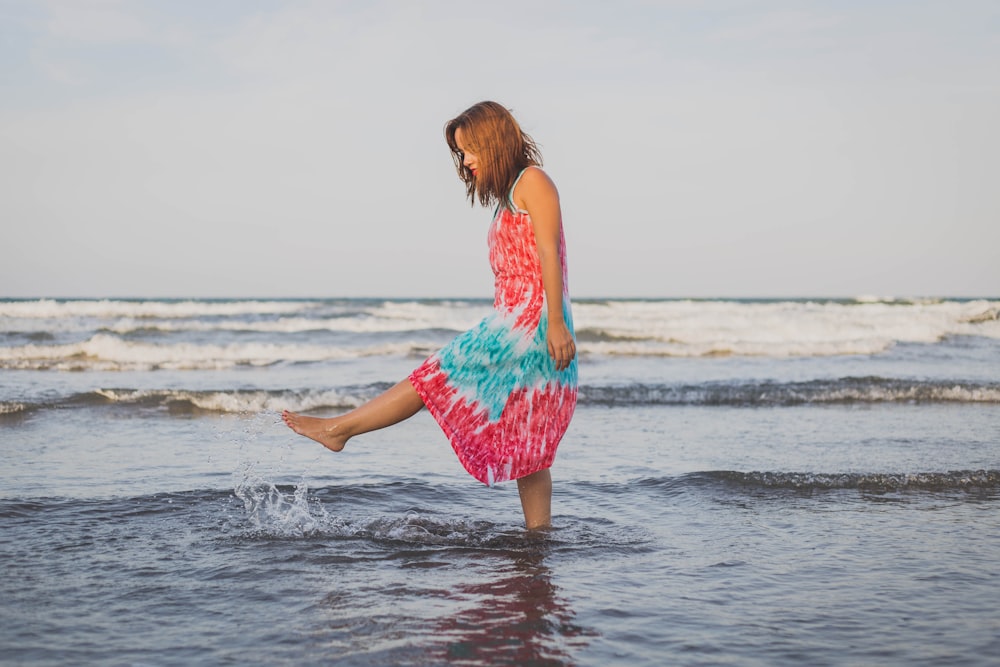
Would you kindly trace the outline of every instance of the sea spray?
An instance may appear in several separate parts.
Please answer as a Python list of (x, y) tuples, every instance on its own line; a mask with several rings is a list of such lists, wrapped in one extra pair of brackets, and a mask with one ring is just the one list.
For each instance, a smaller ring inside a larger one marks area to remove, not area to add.
[(291, 448), (290, 444), (276, 445), (284, 451), (275, 455), (275, 445), (269, 445), (258, 457), (249, 455), (262, 435), (272, 432), (278, 427), (284, 428), (279, 415), (275, 410), (255, 412), (243, 412), (238, 419), (239, 428), (219, 432), (220, 437), (228, 436), (237, 448), (238, 460), (237, 468), (233, 473), (233, 496), (243, 504), (243, 518), (252, 534), (280, 537), (304, 537), (329, 529), (334, 522), (320, 503), (310, 501), (308, 484), (304, 478), (292, 487), (281, 487), (272, 480), (277, 476), (276, 466), (281, 466)]
[[(232, 495), (237, 512), (229, 520), (227, 530), (243, 537), (273, 539), (326, 538), (440, 547), (523, 548), (524, 531), (484, 520), (439, 516), (427, 507), (435, 501), (426, 494), (431, 493), (424, 482), (412, 481), (383, 488), (371, 485), (343, 484), (312, 490), (304, 472), (289, 470), (294, 446), (287, 440), (271, 442), (269, 436), (288, 431), (276, 411), (259, 411), (227, 416), (227, 420), (236, 419), (235, 424), (217, 432), (217, 438), (228, 439), (237, 450), (238, 461), (232, 475)], [(361, 498), (383, 510), (370, 515), (362, 506), (360, 516), (343, 516), (334, 508), (359, 506), (351, 502)], [(386, 504), (386, 499), (400, 495), (412, 499), (408, 506), (396, 508)], [(321, 448), (313, 461), (319, 461), (329, 454)], [(281, 482), (293, 474), (299, 477), (294, 483)], [(413, 503), (419, 496), (424, 502)]]
[(252, 533), (276, 537), (299, 538), (328, 532), (339, 523), (330, 516), (319, 502), (310, 502), (308, 485), (304, 480), (289, 491), (280, 489), (274, 483), (252, 473), (252, 466), (247, 466), (243, 478), (234, 490), (235, 497), (242, 501), (246, 517)]

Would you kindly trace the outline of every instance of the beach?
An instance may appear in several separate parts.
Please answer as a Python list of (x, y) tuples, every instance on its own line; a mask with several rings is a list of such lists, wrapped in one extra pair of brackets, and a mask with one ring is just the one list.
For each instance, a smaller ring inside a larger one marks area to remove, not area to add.
[(525, 533), (515, 484), (480, 485), (462, 469), (441, 430), (425, 411), (400, 426), (356, 438), (338, 455), (292, 433), (279, 419), (283, 408), (328, 416), (355, 407), (398, 381), (436, 349), (488, 313), (490, 301), (472, 299), (0, 300), (0, 563), (0, 663), (16, 665), (320, 665), (995, 665), (1000, 654), (1000, 617), (995, 602), (1000, 566), (1000, 299), (579, 299), (573, 303), (580, 353), (580, 404), (554, 464), (553, 530)]

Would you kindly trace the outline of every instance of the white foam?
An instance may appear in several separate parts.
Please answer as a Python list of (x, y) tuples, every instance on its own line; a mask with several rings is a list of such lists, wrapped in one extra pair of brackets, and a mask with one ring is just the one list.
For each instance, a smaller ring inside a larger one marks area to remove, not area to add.
[(93, 392), (110, 401), (118, 403), (136, 403), (148, 400), (168, 402), (174, 401), (187, 402), (202, 410), (231, 413), (277, 413), (283, 410), (306, 411), (329, 407), (356, 407), (364, 403), (370, 396), (345, 391), (325, 390), (297, 392), (239, 391), (142, 390), (102, 388)]
[(19, 413), (25, 411), (27, 408), (26, 404), (14, 401), (16, 402), (0, 402), (0, 415), (10, 415)]
[(779, 357), (806, 356), (865, 355), (881, 353), (893, 346), (893, 341), (885, 339), (870, 339), (872, 340), (819, 342), (814, 343), (800, 342), (776, 342), (772, 343), (735, 340), (693, 343), (648, 341), (598, 342), (580, 343), (578, 348), (581, 353), (589, 354), (624, 356), (696, 357), (754, 356)]
[(321, 302), (239, 300), (235, 301), (213, 301), (87, 300), (60, 301), (47, 299), (32, 301), (0, 301), (0, 317), (56, 319), (73, 317), (108, 318), (189, 318), (193, 317), (277, 314), (293, 313), (316, 307)]
[(149, 328), (172, 332), (199, 331), (234, 331), (272, 333), (298, 333), (314, 331), (323, 331), (353, 333), (387, 333), (412, 331), (437, 328), (461, 331), (471, 327), (478, 320), (460, 316), (437, 320), (426, 316), (419, 318), (356, 317), (315, 318), (295, 317), (253, 321), (245, 320), (211, 321), (188, 319), (161, 320), (154, 322), (132, 318), (121, 319), (103, 328), (123, 335)]
[(411, 330), (436, 328), (463, 331), (473, 326), (491, 312), (490, 306), (481, 303), (465, 302), (426, 302), (408, 301), (404, 302), (388, 301), (369, 311), (374, 323), (380, 326), (390, 326), (389, 330)]
[[(435, 329), (465, 331), (490, 312), (489, 304), (479, 301), (432, 301), (336, 302), (236, 301), (232, 302), (88, 301), (44, 301), (0, 302), (0, 330), (10, 332), (104, 332), (76, 345), (34, 345), (0, 348), (0, 367), (78, 369), (101, 368), (221, 368), (239, 364), (265, 365), (281, 361), (321, 361), (365, 356), (407, 354), (422, 347), (400, 341), (361, 348), (299, 345), (279, 340), (280, 334), (319, 331), (366, 334), (397, 333)], [(583, 354), (676, 356), (691, 357), (734, 355), (763, 356), (820, 356), (880, 353), (898, 343), (933, 343), (950, 336), (966, 335), (1000, 339), (1000, 301), (888, 300), (877, 296), (850, 302), (629, 301), (579, 302), (574, 305), (576, 328), (582, 334), (579, 348)], [(275, 335), (276, 343), (235, 343), (227, 345), (166, 344), (126, 341), (118, 336), (149, 328), (165, 331), (228, 332), (249, 331)]]
[(1000, 338), (1000, 323), (995, 316), (999, 303), (994, 301), (893, 303), (881, 301), (866, 303), (679, 301), (613, 301), (604, 303), (582, 303), (574, 306), (577, 331), (596, 331), (611, 340), (581, 343), (580, 350), (597, 354), (685, 356), (735, 355), (791, 356), (816, 355), (875, 354), (901, 342), (932, 343), (953, 335), (970, 335)]
[(405, 355), (419, 348), (407, 343), (389, 343), (358, 348), (310, 345), (256, 343), (237, 343), (226, 345), (207, 345), (187, 343), (161, 344), (127, 341), (112, 334), (101, 333), (81, 343), (57, 345), (31, 345), (0, 348), (0, 368), (23, 369), (86, 370), (149, 370), (159, 368), (177, 370), (202, 370), (231, 368), (238, 365), (263, 366), (285, 361), (301, 362), (339, 360), (370, 356)]
[(39, 300), (35, 301), (0, 301), (0, 329), (7, 331), (31, 332), (42, 331), (84, 331), (96, 328), (92, 320), (98, 320), (100, 328), (123, 334), (151, 328), (167, 331), (248, 331), (288, 333), (322, 330), (360, 333), (396, 332), (437, 328), (461, 331), (471, 327), (489, 312), (489, 307), (480, 302), (390, 301), (375, 304), (284, 301), (127, 301), (115, 300), (71, 301)]

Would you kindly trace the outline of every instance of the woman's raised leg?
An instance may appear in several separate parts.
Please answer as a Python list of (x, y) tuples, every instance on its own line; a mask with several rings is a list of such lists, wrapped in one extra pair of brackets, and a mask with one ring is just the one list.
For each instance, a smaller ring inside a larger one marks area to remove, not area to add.
[(416, 414), (425, 404), (408, 379), (404, 379), (388, 390), (359, 407), (343, 415), (330, 418), (323, 418), (300, 415), (286, 410), (282, 414), (283, 421), (295, 432), (318, 442), (333, 451), (340, 451), (351, 437), (396, 424)]
[(518, 488), (527, 530), (533, 530), (551, 527), (551, 504), (552, 486), (551, 477), (549, 469), (545, 469), (517, 480)]

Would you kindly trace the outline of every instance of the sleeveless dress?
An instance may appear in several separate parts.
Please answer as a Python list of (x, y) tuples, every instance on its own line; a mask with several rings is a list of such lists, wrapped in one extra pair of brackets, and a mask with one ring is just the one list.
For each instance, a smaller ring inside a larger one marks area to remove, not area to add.
[[(520, 478), (551, 467), (558, 445), (569, 424), (576, 406), (578, 379), (576, 358), (565, 370), (558, 371), (547, 347), (548, 315), (540, 262), (529, 212), (515, 208), (512, 189), (508, 196), (509, 206), (498, 206), (488, 233), (489, 257), (495, 277), (494, 312), (426, 360), (408, 378), (446, 435), (464, 468), (476, 479), (488, 485)], [(573, 328), (567, 285), (565, 238), (560, 228), (559, 254), (563, 277), (563, 316), (572, 334)]]

